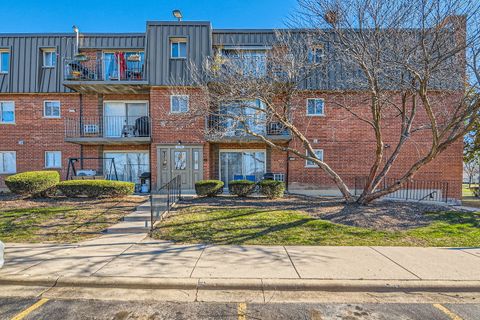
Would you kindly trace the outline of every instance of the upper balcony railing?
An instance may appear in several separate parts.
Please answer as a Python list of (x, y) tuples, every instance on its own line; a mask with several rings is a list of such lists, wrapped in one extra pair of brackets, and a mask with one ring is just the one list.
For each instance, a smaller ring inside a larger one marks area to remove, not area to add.
[(64, 59), (64, 79), (67, 81), (124, 81), (128, 82), (141, 81), (145, 81), (145, 74), (143, 56), (136, 54), (132, 54), (126, 57), (125, 55), (119, 54), (113, 54), (111, 55), (93, 59), (85, 57), (82, 59)]
[(78, 142), (113, 141), (134, 141), (142, 142), (149, 141), (151, 130), (151, 120), (149, 116), (105, 116), (101, 117), (87, 117), (65, 118), (65, 137), (72, 142)]
[[(207, 138), (211, 140), (227, 140), (233, 138), (242, 138), (247, 139), (252, 137), (247, 131), (244, 124), (237, 120), (227, 116), (215, 115), (210, 115), (207, 119)], [(275, 139), (290, 139), (290, 132), (284, 125), (279, 122), (257, 119), (253, 118), (246, 120), (246, 125), (250, 131), (260, 135)]]

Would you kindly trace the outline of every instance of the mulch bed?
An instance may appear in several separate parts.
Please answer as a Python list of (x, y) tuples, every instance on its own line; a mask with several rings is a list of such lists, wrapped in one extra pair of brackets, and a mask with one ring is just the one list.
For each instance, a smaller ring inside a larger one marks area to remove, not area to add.
[(180, 202), (176, 209), (179, 210), (192, 206), (226, 207), (235, 208), (268, 208), (272, 210), (296, 210), (305, 212), (309, 214), (313, 217), (344, 225), (390, 231), (405, 230), (429, 225), (434, 220), (433, 216), (426, 213), (445, 211), (457, 211), (457, 209), (443, 205), (439, 205), (416, 202), (388, 201), (377, 201), (367, 206), (363, 206), (355, 204), (346, 204), (342, 198), (332, 197), (314, 197), (293, 195), (289, 195), (282, 199), (269, 200), (264, 198), (253, 197), (245, 198), (241, 198), (229, 196), (221, 196), (214, 198), (197, 198)]

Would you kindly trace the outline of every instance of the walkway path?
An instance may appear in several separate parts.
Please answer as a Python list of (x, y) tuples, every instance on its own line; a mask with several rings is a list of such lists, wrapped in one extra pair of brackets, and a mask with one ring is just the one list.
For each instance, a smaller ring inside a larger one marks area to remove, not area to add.
[(163, 278), (218, 278), (291, 279), (320, 279), (403, 280), (480, 280), (480, 248), (421, 248), (399, 247), (344, 247), (300, 246), (245, 246), (181, 245), (150, 239), (143, 233), (132, 233), (128, 234), (109, 234), (99, 238), (72, 245), (44, 244), (6, 244), (6, 264), (0, 271), (0, 277), (4, 278), (13, 275), (40, 276), (110, 277)]

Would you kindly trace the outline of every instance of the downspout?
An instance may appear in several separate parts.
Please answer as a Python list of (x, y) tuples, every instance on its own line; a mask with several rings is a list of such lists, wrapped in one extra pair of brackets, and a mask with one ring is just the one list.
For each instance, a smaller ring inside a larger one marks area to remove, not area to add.
[(289, 153), (287, 150), (286, 155), (286, 168), (285, 185), (286, 190), (288, 193), (289, 181)]
[[(80, 106), (79, 113), (79, 120), (80, 130), (79, 132), (81, 137), (82, 137), (84, 133), (83, 123), (83, 96), (80, 92), (79, 101)], [(84, 168), (84, 164), (83, 160), (84, 152), (84, 147), (81, 143), (80, 148), (80, 166), (83, 171)]]

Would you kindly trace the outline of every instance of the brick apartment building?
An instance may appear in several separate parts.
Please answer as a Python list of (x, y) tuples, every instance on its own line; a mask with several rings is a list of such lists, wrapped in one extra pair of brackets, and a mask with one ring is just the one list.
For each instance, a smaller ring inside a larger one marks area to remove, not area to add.
[[(178, 125), (175, 120), (181, 121), (180, 113), (188, 111), (189, 97), (172, 95), (171, 88), (182, 83), (188, 72), (187, 61), (199, 65), (216, 50), (240, 50), (261, 55), (268, 51), (275, 33), (271, 30), (226, 30), (212, 29), (210, 22), (147, 22), (145, 33), (80, 34), (78, 41), (75, 33), (55, 34), (0, 34), (0, 188), (5, 188), (4, 177), (9, 174), (32, 170), (59, 170), (63, 179), (67, 178), (70, 158), (80, 158), (75, 164), (75, 170), (114, 178), (111, 161), (113, 157), (119, 180), (133, 181), (140, 185), (139, 175), (151, 171), (151, 184), (158, 187), (180, 173), (184, 189), (193, 189), (194, 182), (200, 179), (220, 179), (226, 182), (240, 177), (259, 180), (266, 172), (276, 173), (275, 177), (287, 181), (289, 190), (327, 194), (337, 194), (335, 186), (322, 170), (297, 157), (270, 148), (254, 139), (237, 139), (234, 135), (215, 140), (204, 133), (210, 122), (202, 118), (187, 127)], [(295, 103), (305, 108), (295, 119), (319, 153), (346, 181), (353, 189), (355, 177), (365, 176), (373, 159), (374, 140), (371, 130), (344, 110), (333, 107), (332, 101), (340, 98), (334, 83), (342, 79), (327, 79), (307, 89)], [(448, 197), (459, 200), (462, 180), (462, 142), (458, 141), (414, 177), (430, 181), (447, 181), (449, 185)], [(420, 153), (430, 145), (429, 138), (418, 135), (407, 147), (390, 174), (393, 177), (418, 158)], [(273, 136), (287, 144), (299, 144), (289, 133), (272, 131)], [(390, 143), (396, 143), (393, 126)], [(358, 92), (360, 102), (364, 93)]]

